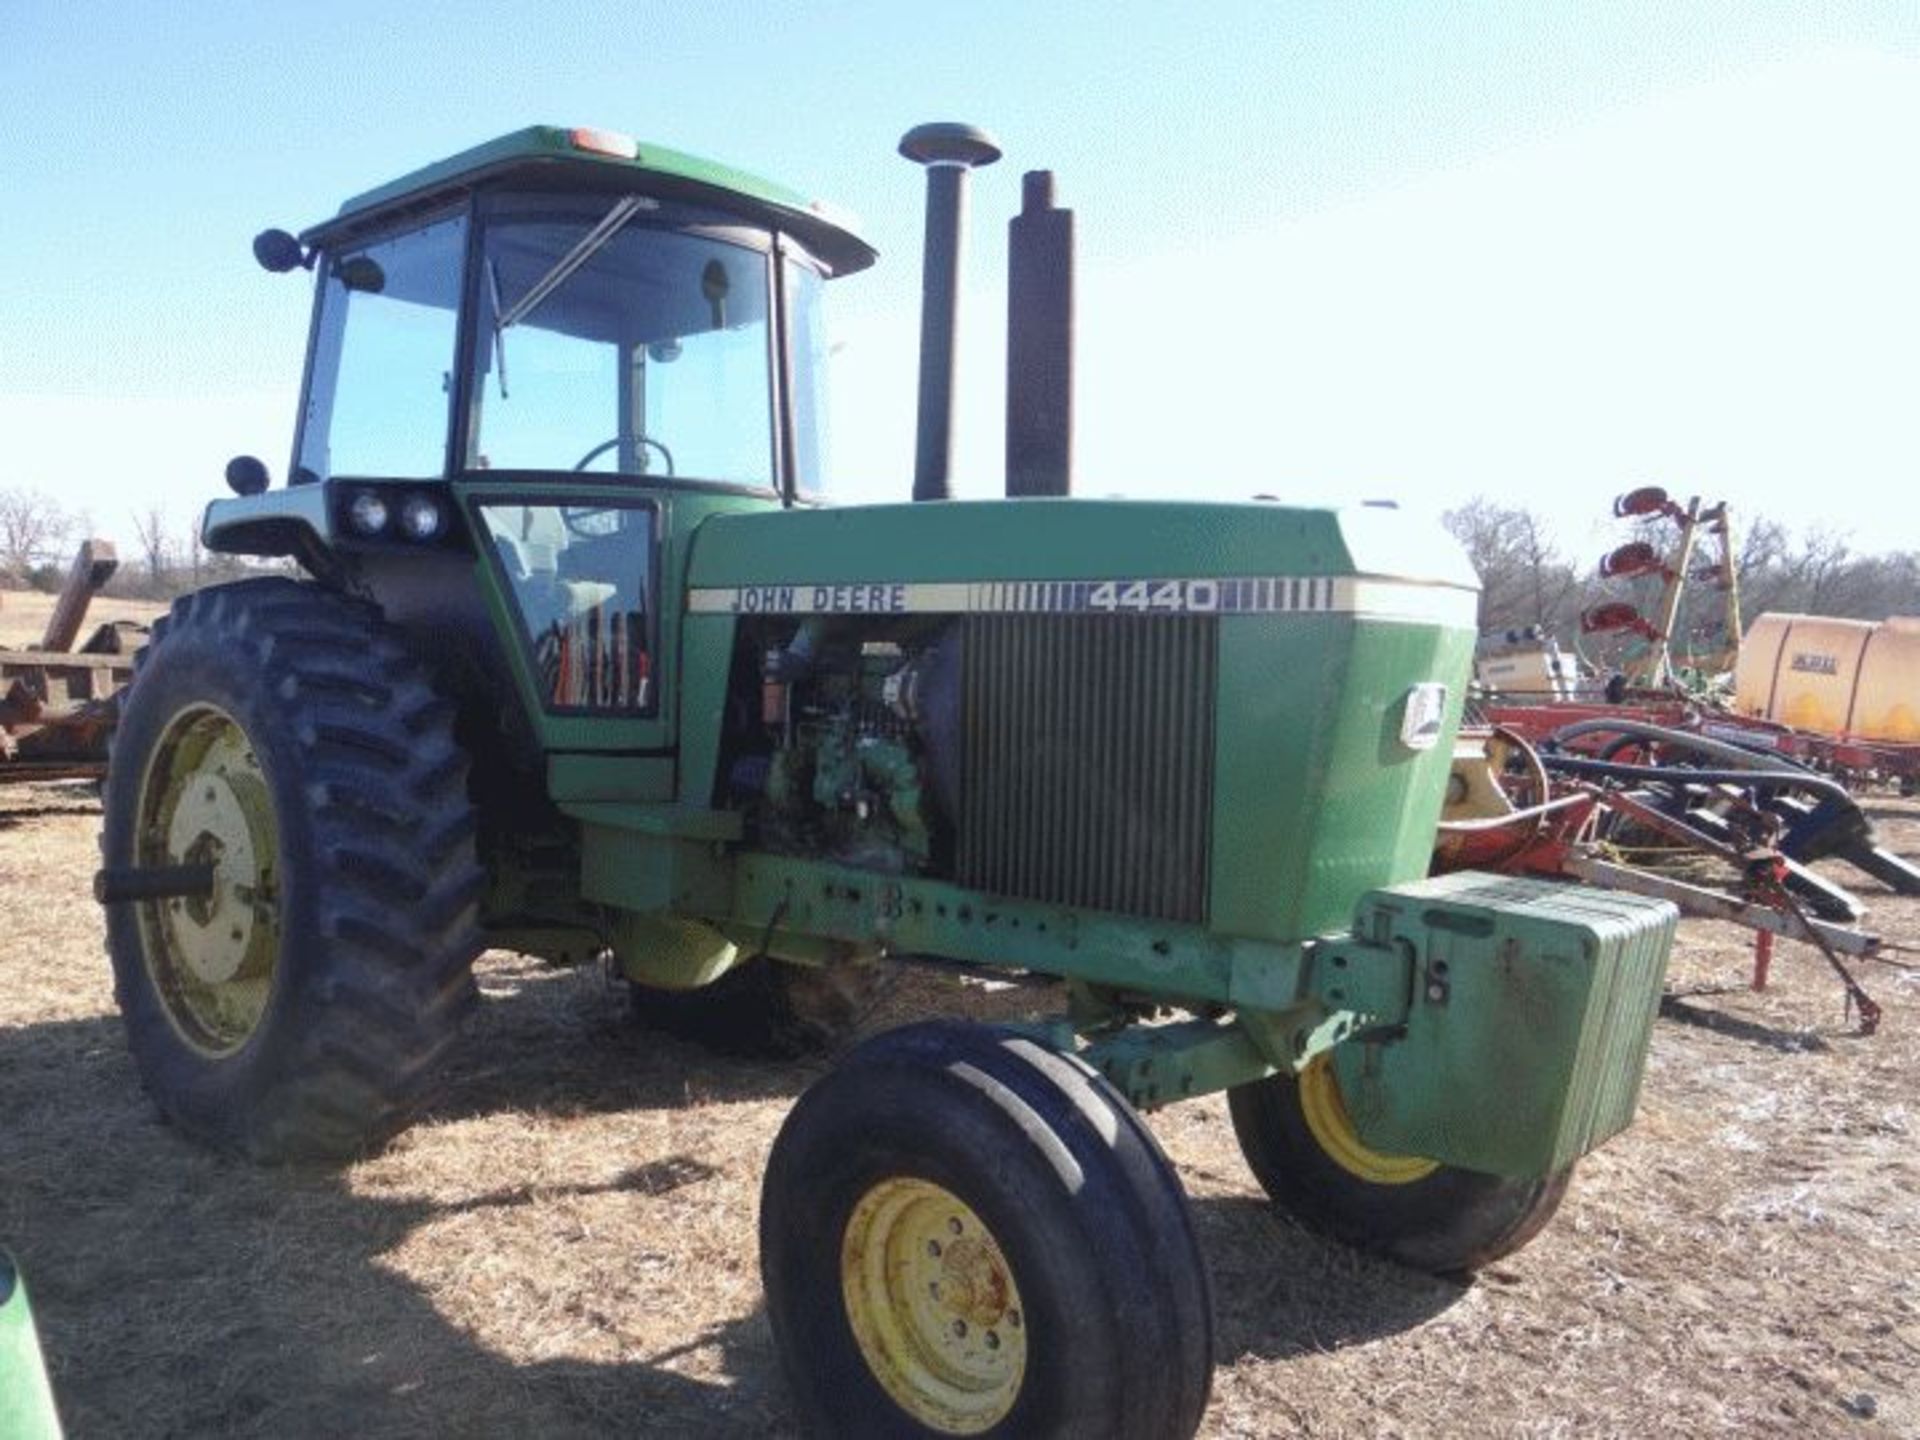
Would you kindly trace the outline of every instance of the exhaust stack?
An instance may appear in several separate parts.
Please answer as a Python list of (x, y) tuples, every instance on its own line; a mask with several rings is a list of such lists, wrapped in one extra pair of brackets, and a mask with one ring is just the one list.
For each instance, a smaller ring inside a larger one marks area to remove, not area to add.
[(951, 499), (950, 469), (959, 272), (968, 170), (999, 160), (1002, 151), (984, 131), (959, 123), (934, 123), (917, 126), (901, 138), (899, 153), (928, 169), (916, 465), (913, 496), (914, 501)]
[(1010, 496), (1065, 496), (1071, 493), (1073, 404), (1074, 222), (1073, 212), (1055, 207), (1053, 173), (1035, 170), (1023, 176), (1023, 209), (1009, 223), (1008, 354), (1006, 430), (1006, 494)]

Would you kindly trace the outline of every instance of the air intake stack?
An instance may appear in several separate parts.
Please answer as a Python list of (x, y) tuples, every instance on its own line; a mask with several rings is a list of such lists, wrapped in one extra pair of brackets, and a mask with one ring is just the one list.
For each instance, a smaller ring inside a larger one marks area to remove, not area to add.
[(974, 127), (955, 123), (931, 123), (915, 127), (900, 140), (900, 154), (928, 168), (916, 465), (913, 497), (915, 501), (951, 499), (950, 470), (958, 288), (967, 174), (971, 168), (990, 164), (1000, 158), (1000, 149), (986, 133)]

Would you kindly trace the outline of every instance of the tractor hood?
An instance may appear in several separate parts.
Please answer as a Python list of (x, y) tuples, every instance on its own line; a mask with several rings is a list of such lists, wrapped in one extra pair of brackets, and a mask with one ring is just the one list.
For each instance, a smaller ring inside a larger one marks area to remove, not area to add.
[(788, 614), (982, 611), (1207, 613), (1319, 611), (1473, 628), (1478, 584), (1462, 551), (1439, 527), (1393, 510), (1292, 508), (1273, 504), (1029, 499), (907, 504), (799, 512), (718, 515), (705, 522), (696, 538), (688, 574), (690, 610)]

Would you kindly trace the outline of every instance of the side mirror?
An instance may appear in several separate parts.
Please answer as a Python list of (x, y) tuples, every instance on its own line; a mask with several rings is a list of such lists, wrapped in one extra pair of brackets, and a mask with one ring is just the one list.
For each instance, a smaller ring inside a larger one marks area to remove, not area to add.
[(284, 230), (270, 229), (257, 234), (252, 243), (254, 257), (263, 268), (273, 273), (284, 273), (307, 265), (305, 253), (296, 238)]
[(247, 496), (261, 493), (267, 489), (270, 482), (269, 471), (262, 461), (250, 455), (239, 455), (230, 460), (225, 467), (225, 481), (237, 495)]

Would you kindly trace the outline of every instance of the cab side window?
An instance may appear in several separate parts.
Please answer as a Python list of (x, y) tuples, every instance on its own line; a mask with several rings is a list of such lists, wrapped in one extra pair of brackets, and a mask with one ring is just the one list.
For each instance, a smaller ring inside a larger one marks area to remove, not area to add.
[(324, 255), (319, 315), (296, 479), (309, 482), (335, 475), (428, 479), (444, 475), (466, 221), (456, 215), (371, 244)]

